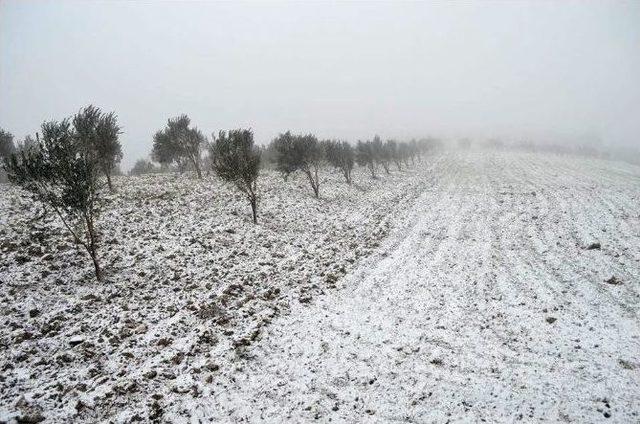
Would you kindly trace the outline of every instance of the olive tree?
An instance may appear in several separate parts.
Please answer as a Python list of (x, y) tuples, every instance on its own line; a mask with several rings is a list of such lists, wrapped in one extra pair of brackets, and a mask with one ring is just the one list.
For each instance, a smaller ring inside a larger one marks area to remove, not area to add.
[(276, 169), (282, 174), (285, 181), (287, 181), (289, 175), (297, 170), (300, 160), (294, 156), (298, 154), (295, 144), (295, 136), (288, 131), (286, 133), (282, 133), (270, 142), (268, 149), (269, 153), (268, 155), (275, 163)]
[(402, 168), (402, 159), (400, 156), (400, 152), (398, 144), (395, 140), (388, 140), (385, 145), (385, 148), (388, 153), (390, 158), (395, 164), (400, 172)]
[(408, 142), (409, 149), (409, 153), (411, 160), (411, 164), (414, 165), (419, 155), (419, 147), (418, 142), (414, 139), (412, 139), (412, 140)]
[(325, 152), (326, 158), (330, 165), (340, 170), (343, 174), (347, 183), (351, 184), (352, 181), (351, 176), (352, 170), (354, 166), (354, 149), (347, 141), (339, 141), (327, 140), (322, 143)]
[(376, 161), (373, 147), (371, 141), (358, 141), (356, 148), (356, 163), (361, 166), (365, 166), (369, 169), (372, 178), (376, 179)]
[(130, 170), (128, 175), (140, 175), (153, 173), (157, 173), (160, 171), (151, 161), (144, 159), (138, 159)]
[(390, 159), (391, 161), (390, 155), (386, 147), (378, 135), (375, 135), (371, 143), (373, 154), (376, 162), (382, 166), (386, 174), (390, 173), (389, 167)]
[(84, 143), (87, 148), (93, 150), (98, 166), (107, 179), (108, 186), (111, 191), (114, 190), (111, 178), (123, 156), (121, 146), (118, 137), (121, 133), (121, 129), (117, 122), (117, 117), (114, 112), (108, 113), (104, 113), (98, 108), (90, 104), (73, 117), (74, 135), (80, 143)]
[(228, 132), (220, 131), (217, 137), (213, 136), (210, 155), (212, 160), (212, 167), (216, 174), (223, 180), (233, 184), (245, 195), (251, 206), (253, 221), (257, 225), (257, 205), (258, 201), (257, 186), (257, 180), (259, 175), (261, 154), (259, 148), (254, 145), (253, 132), (249, 129), (236, 129)]
[(404, 163), (406, 167), (409, 167), (409, 161), (411, 157), (411, 151), (410, 146), (408, 143), (404, 142), (400, 142), (398, 146), (398, 156)]
[(196, 172), (199, 179), (202, 179), (201, 166), (201, 151), (206, 142), (206, 138), (198, 128), (190, 128), (190, 118), (186, 115), (182, 115), (177, 117), (169, 119), (165, 128), (159, 131), (154, 135), (153, 144), (152, 156), (154, 160), (164, 165), (176, 164), (181, 172), (185, 170), (187, 165), (191, 165)]
[[(16, 148), (15, 147), (13, 139), (14, 137), (11, 133), (0, 128), (0, 160), (10, 157), (14, 152)], [(6, 182), (6, 176), (2, 170), (0, 170), (0, 182)]]
[(13, 134), (0, 128), (0, 158), (5, 158), (10, 156), (15, 151), (14, 138)]
[(30, 135), (26, 135), (24, 139), (23, 140), (18, 142), (16, 148), (17, 151), (21, 151), (39, 147), (38, 146), (38, 144), (36, 140)]
[(289, 131), (280, 135), (272, 141), (272, 145), (277, 153), (277, 167), (279, 171), (286, 175), (299, 170), (306, 175), (314, 193), (315, 197), (319, 197), (320, 182), (318, 172), (323, 160), (324, 155), (322, 147), (315, 136), (311, 134), (303, 135), (292, 135)]
[(83, 110), (73, 118), (73, 126), (68, 118), (58, 122), (44, 122), (41, 127), (42, 137), (37, 136), (37, 148), (24, 149), (11, 155), (4, 163), (10, 181), (17, 184), (32, 194), (34, 199), (53, 209), (76, 242), (84, 247), (92, 261), (97, 279), (101, 281), (103, 277), (98, 255), (98, 234), (95, 222), (98, 214), (101, 189), (99, 178), (102, 168), (96, 151), (88, 147), (91, 140), (85, 139), (86, 133), (81, 125), (91, 119), (91, 111)]
[(96, 128), (97, 139), (97, 143), (95, 147), (97, 152), (98, 162), (103, 174), (106, 176), (109, 189), (113, 192), (114, 188), (111, 179), (111, 175), (117, 175), (121, 174), (118, 165), (123, 157), (122, 149), (118, 137), (121, 132), (121, 130), (117, 122), (117, 117), (114, 112), (102, 115)]

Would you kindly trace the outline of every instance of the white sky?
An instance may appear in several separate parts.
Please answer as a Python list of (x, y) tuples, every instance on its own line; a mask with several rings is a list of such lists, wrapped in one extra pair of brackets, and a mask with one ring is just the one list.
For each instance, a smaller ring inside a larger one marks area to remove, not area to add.
[(640, 146), (640, 2), (586, 2), (581, 1), (394, 3), (279, 2), (275, 3), (0, 1), (0, 126), (20, 137), (38, 130), (42, 121), (67, 117), (90, 102), (106, 111), (116, 111), (123, 129), (124, 169), (150, 152), (153, 134), (170, 117), (186, 112), (204, 133), (243, 126), (253, 128), (258, 142), (267, 142), (281, 130), (310, 131), (321, 137), (336, 137), (354, 140), (378, 133), (384, 138), (435, 135), (454, 137), (525, 137), (547, 141), (578, 136), (599, 136), (605, 144)]

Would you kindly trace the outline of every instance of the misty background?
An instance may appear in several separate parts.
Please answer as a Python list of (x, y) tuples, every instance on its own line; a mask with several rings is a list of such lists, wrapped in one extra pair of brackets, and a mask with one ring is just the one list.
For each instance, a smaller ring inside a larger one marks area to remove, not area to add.
[(366, 139), (377, 133), (385, 137), (498, 138), (546, 143), (594, 143), (610, 148), (633, 148), (640, 145), (640, 2), (559, 2), (397, 3), (278, 2), (266, 3), (17, 1), (0, 1), (0, 126), (20, 139), (37, 131), (44, 120), (61, 119), (89, 104), (117, 113), (124, 132), (121, 137), (124, 155), (122, 169), (126, 171), (136, 160), (150, 155), (153, 133), (164, 126), (167, 119), (185, 112), (204, 133), (239, 127), (253, 128), (257, 142), (266, 144), (281, 131), (314, 132), (319, 138)]

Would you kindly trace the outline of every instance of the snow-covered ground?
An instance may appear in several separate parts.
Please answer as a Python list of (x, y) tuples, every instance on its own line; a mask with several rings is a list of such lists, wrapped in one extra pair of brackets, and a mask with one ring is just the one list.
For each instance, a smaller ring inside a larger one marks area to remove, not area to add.
[(95, 283), (92, 265), (52, 213), (39, 221), (40, 212), (12, 186), (0, 185), (0, 303), (3, 309), (0, 324), (0, 420), (16, 417), (45, 417), (54, 422), (161, 418), (167, 406), (207, 393), (217, 375), (234, 370), (240, 351), (258, 337), (263, 326), (288, 310), (291, 304), (308, 303), (336, 285), (340, 278), (355, 267), (359, 259), (372, 253), (389, 230), (429, 184), (433, 160), (373, 181), (364, 169), (354, 173), (354, 185), (348, 186), (337, 172), (324, 172), (320, 199), (315, 199), (303, 175), (294, 175), (285, 184), (276, 172), (265, 172), (260, 181), (259, 225), (252, 225), (249, 204), (238, 192), (209, 175), (203, 182), (183, 175), (161, 175), (117, 178), (118, 193), (110, 197), (98, 226), (103, 230), (100, 254), (108, 275), (105, 284)]
[[(228, 188), (210, 179), (202, 183), (180, 177), (120, 178), (120, 189), (103, 218), (106, 262), (111, 263), (110, 284), (93, 283), (90, 266), (52, 218), (25, 225), (34, 215), (11, 189), (0, 194), (1, 249), (0, 273), (3, 316), (0, 325), (0, 421), (21, 414), (40, 414), (52, 421), (134, 421), (295, 422), (317, 420), (339, 422), (534, 422), (640, 422), (640, 168), (620, 163), (563, 156), (507, 152), (445, 151), (406, 171), (371, 182), (361, 170), (352, 189), (327, 172), (322, 200), (314, 199), (300, 177), (282, 186), (275, 174), (266, 175), (260, 226), (250, 225), (248, 206), (240, 198), (227, 202)], [(59, 229), (57, 236), (47, 236), (43, 226)]]

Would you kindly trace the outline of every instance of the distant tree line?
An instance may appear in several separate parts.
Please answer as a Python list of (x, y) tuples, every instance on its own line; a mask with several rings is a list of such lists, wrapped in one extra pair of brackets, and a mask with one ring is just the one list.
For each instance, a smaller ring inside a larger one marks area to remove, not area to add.
[(313, 134), (304, 134), (295, 135), (288, 132), (281, 134), (272, 141), (267, 148), (268, 156), (286, 180), (289, 175), (296, 171), (302, 172), (307, 178), (315, 196), (320, 197), (320, 182), (317, 171), (326, 163), (335, 169), (341, 172), (348, 184), (352, 183), (351, 174), (355, 164), (365, 167), (369, 170), (373, 178), (377, 178), (378, 167), (382, 167), (386, 174), (390, 174), (390, 166), (392, 162), (401, 170), (421, 159), (422, 155), (428, 148), (428, 144), (424, 141), (398, 142), (394, 140), (388, 140), (383, 143), (379, 136), (375, 135), (371, 141), (358, 141), (355, 147), (346, 141), (332, 140), (319, 141)]
[[(251, 129), (236, 129), (212, 134), (210, 143), (198, 128), (193, 126), (187, 114), (168, 119), (166, 126), (153, 135), (153, 148), (150, 156), (159, 166), (146, 159), (138, 160), (130, 171), (130, 176), (162, 172), (174, 169), (180, 172), (192, 170), (200, 180), (205, 172), (211, 171), (242, 193), (251, 208), (253, 222), (258, 223), (259, 186), (258, 179), (264, 158), (282, 174), (285, 182), (292, 173), (300, 172), (306, 177), (315, 197), (320, 197), (321, 182), (320, 171), (326, 164), (341, 173), (347, 184), (352, 184), (352, 173), (355, 164), (366, 167), (373, 178), (378, 178), (379, 167), (388, 175), (392, 164), (400, 171), (419, 161), (431, 144), (428, 140), (404, 142), (389, 140), (383, 143), (378, 135), (367, 141), (358, 141), (355, 146), (343, 140), (319, 140), (314, 134), (293, 134), (289, 131), (279, 134), (268, 146), (261, 148), (255, 145), (253, 133)], [(123, 156), (119, 136), (121, 132), (115, 113), (104, 113), (90, 104), (73, 116), (59, 121), (44, 122), (39, 133), (16, 144), (12, 134), (0, 129), (0, 153), (6, 178), (25, 189), (33, 198), (55, 212), (76, 242), (86, 250), (93, 263), (96, 279), (103, 280), (103, 272), (98, 251), (100, 235), (96, 225), (97, 216), (104, 205), (103, 199), (105, 190), (115, 191), (112, 176), (119, 172), (118, 165)]]
[[(355, 164), (366, 167), (374, 178), (378, 177), (379, 167), (388, 175), (392, 165), (400, 171), (421, 159), (423, 153), (434, 145), (433, 140), (424, 139), (419, 141), (401, 142), (394, 140), (383, 141), (377, 135), (368, 141), (360, 141), (354, 146), (346, 141), (334, 140), (319, 140), (314, 134), (293, 134), (288, 131), (278, 135), (266, 148), (255, 147), (256, 155), (256, 168), (260, 168), (261, 157), (266, 163), (274, 165), (286, 181), (291, 174), (299, 170), (306, 178), (315, 196), (319, 198), (321, 182), (318, 171), (326, 164), (341, 172), (348, 184), (352, 182), (351, 174)], [(161, 166), (156, 166), (150, 161), (143, 159), (136, 162), (129, 174), (134, 175), (163, 172), (173, 169), (182, 172), (192, 169), (200, 180), (203, 176), (203, 170), (210, 170), (219, 175), (223, 174), (216, 159), (218, 140), (224, 141), (229, 134), (222, 132), (217, 136), (213, 133), (211, 144), (199, 129), (191, 126), (190, 118), (185, 114), (169, 119), (166, 126), (154, 134), (151, 158)], [(208, 151), (208, 156), (202, 157), (203, 151)]]

